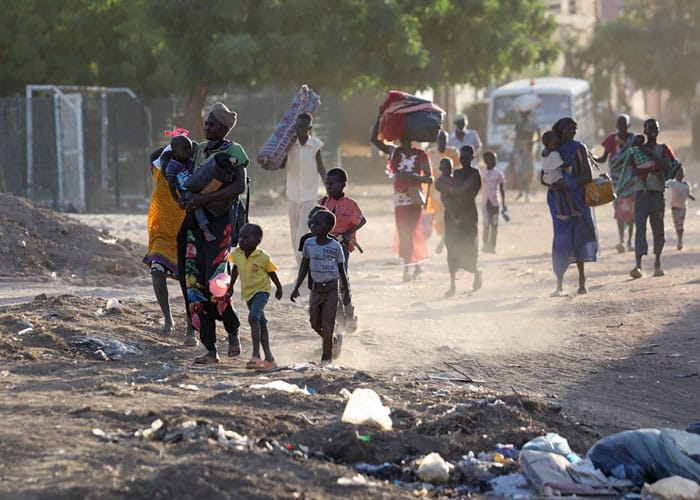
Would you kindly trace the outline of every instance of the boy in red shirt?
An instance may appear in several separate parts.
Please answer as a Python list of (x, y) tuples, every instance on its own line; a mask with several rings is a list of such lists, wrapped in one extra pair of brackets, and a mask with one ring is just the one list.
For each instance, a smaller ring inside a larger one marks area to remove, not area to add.
[[(348, 275), (349, 254), (356, 248), (362, 252), (355, 239), (356, 231), (366, 224), (366, 220), (357, 203), (352, 199), (346, 196), (344, 192), (348, 179), (346, 171), (341, 168), (334, 168), (327, 171), (325, 182), (327, 194), (319, 201), (319, 205), (324, 206), (336, 216), (336, 223), (331, 233), (341, 244), (345, 258), (345, 270)], [(339, 308), (340, 316), (345, 324), (345, 329), (351, 332), (357, 330), (357, 318), (354, 314), (354, 307), (350, 304), (346, 306), (339, 300)], [(338, 296), (343, 297), (342, 293)]]

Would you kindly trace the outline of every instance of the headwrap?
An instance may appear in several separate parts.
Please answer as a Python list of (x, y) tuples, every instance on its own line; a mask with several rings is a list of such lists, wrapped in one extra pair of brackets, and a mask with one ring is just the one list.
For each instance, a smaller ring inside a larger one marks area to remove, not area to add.
[(573, 118), (569, 117), (559, 119), (552, 127), (552, 130), (556, 133), (557, 137), (561, 140), (561, 138), (564, 127), (571, 123), (576, 124), (576, 122)]
[(212, 105), (210, 112), (221, 124), (225, 126), (230, 130), (236, 125), (237, 117), (237, 113), (228, 109), (227, 106), (220, 102), (217, 102)]

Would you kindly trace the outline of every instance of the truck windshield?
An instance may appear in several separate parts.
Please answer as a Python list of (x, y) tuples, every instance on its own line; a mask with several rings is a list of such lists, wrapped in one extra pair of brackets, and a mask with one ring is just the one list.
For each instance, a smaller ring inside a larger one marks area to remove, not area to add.
[[(560, 118), (572, 115), (570, 96), (566, 94), (538, 94), (542, 102), (533, 111), (533, 117), (538, 124), (542, 127), (548, 128)], [(517, 118), (517, 114), (513, 109), (512, 102), (518, 95), (509, 95), (507, 96), (499, 96), (494, 99), (492, 107), (493, 113), (492, 120), (494, 125), (515, 125)]]

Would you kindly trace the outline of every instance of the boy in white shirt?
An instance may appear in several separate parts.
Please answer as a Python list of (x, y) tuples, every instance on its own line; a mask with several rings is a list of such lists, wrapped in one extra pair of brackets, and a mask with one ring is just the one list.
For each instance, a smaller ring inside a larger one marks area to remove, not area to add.
[(686, 215), (687, 199), (689, 198), (694, 201), (696, 200), (691, 193), (690, 185), (684, 181), (684, 171), (683, 167), (677, 167), (675, 174), (675, 178), (666, 181), (666, 186), (671, 190), (671, 205), (672, 217), (677, 236), (677, 249), (680, 251), (683, 247), (684, 220)]
[(483, 189), (482, 193), (483, 215), (484, 224), (482, 237), (483, 241), (482, 251), (485, 253), (495, 253), (497, 234), (499, 209), (498, 192), (500, 191), (504, 214), (507, 210), (505, 199), (504, 178), (503, 173), (495, 168), (497, 163), (497, 156), (495, 152), (487, 151), (482, 156), (486, 165), (486, 169), (480, 169)]

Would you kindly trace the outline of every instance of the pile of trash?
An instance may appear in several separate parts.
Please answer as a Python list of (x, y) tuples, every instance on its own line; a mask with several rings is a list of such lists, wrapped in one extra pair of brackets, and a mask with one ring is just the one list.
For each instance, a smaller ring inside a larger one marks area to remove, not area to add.
[[(384, 440), (403, 431), (397, 430), (391, 411), (373, 389), (363, 387), (352, 390), (342, 389), (340, 393), (346, 401), (339, 423), (328, 424), (325, 431), (332, 430), (334, 444), (311, 445), (284, 439), (250, 438), (212, 422), (182, 418), (172, 420), (157, 418), (146, 428), (108, 433), (100, 429), (93, 429), (93, 434), (104, 441), (115, 442), (138, 440), (160, 441), (166, 444), (188, 441), (203, 441), (240, 451), (270, 452), (278, 450), (300, 459), (318, 459), (347, 465), (353, 472), (337, 479), (337, 485), (370, 487), (388, 483), (420, 496), (486, 494), (519, 498), (560, 496), (639, 497), (640, 490), (643, 498), (673, 499), (700, 498), (700, 432), (700, 422), (693, 424), (685, 431), (670, 429), (646, 429), (626, 431), (604, 437), (592, 445), (584, 457), (571, 450), (566, 438), (556, 433), (549, 433), (530, 439), (520, 447), (510, 443), (496, 444), (493, 450), (486, 452), (467, 451), (458, 459), (454, 460), (454, 450), (443, 446), (441, 450), (379, 463), (357, 460), (337, 460), (330, 446), (343, 446), (343, 439), (352, 431), (351, 439), (361, 447), (381, 447), (390, 442)], [(317, 396), (314, 389), (277, 380), (262, 384), (250, 384), (249, 389), (256, 391), (277, 391), (304, 398)], [(307, 431), (319, 434), (325, 430), (305, 418), (311, 426)], [(483, 409), (482, 401), (476, 401), (469, 407)], [(441, 444), (436, 440), (432, 443), (439, 449)], [(402, 440), (409, 440), (408, 431)]]

